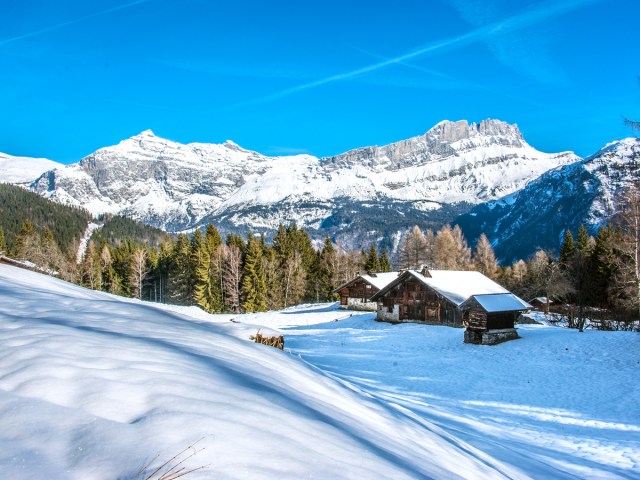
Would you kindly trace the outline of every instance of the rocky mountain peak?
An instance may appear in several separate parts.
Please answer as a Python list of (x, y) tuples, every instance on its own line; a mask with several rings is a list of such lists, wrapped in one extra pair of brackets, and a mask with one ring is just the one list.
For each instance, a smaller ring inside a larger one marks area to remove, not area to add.
[(422, 135), (390, 144), (380, 147), (375, 146), (356, 149), (336, 156), (323, 158), (322, 163), (330, 168), (362, 165), (375, 168), (379, 167), (393, 171), (407, 167), (420, 165), (446, 158), (460, 155), (471, 150), (488, 147), (495, 146), (505, 149), (531, 148), (524, 139), (517, 125), (504, 122), (499, 120), (487, 119), (478, 123), (470, 123), (464, 120), (454, 122), (446, 120), (439, 123)]
[(453, 122), (446, 120), (439, 123), (429, 130), (424, 136), (427, 143), (434, 145), (443, 144), (452, 144), (464, 140), (469, 140), (475, 137), (485, 137), (484, 140), (490, 143), (499, 143), (503, 145), (511, 145), (515, 147), (522, 147), (525, 143), (517, 124), (509, 124), (500, 120), (488, 119), (482, 121), (478, 124), (474, 122), (470, 124), (465, 120)]

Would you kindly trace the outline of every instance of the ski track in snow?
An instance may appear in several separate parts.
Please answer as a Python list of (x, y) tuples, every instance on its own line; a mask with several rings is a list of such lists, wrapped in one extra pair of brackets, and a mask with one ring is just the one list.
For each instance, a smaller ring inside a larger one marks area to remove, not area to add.
[(77, 263), (81, 263), (84, 257), (88, 244), (93, 233), (96, 230), (104, 226), (91, 222), (89, 222), (83, 236), (80, 241), (76, 257)]

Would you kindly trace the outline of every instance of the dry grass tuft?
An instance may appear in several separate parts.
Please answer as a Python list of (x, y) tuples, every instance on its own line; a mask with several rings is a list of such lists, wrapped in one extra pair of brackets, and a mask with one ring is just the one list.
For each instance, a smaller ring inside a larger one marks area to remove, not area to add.
[(151, 466), (159, 460), (160, 454), (159, 454), (139, 471), (137, 478), (145, 480), (175, 480), (206, 468), (211, 465), (203, 465), (192, 468), (182, 465), (190, 459), (206, 448), (196, 448), (196, 446), (204, 437), (185, 448), (157, 467)]

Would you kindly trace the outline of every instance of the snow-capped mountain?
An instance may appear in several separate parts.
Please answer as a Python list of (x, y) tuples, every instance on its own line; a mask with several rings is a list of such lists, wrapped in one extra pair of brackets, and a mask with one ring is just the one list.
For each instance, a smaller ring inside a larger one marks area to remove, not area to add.
[(63, 166), (64, 165), (51, 160), (43, 158), (37, 158), (14, 156), (2, 153), (0, 153), (0, 183), (24, 184), (29, 183), (40, 177), (43, 173)]
[(525, 258), (539, 248), (557, 251), (567, 228), (575, 234), (580, 225), (584, 224), (592, 234), (616, 214), (620, 201), (626, 190), (640, 180), (640, 139), (630, 138), (608, 144), (595, 154), (577, 163), (550, 170), (515, 194), (499, 200), (480, 205), (456, 220), (469, 240), (475, 238), (484, 231), (495, 246), (498, 256), (507, 261), (519, 258)]
[[(581, 160), (571, 152), (552, 154), (539, 152), (525, 142), (517, 126), (494, 120), (486, 120), (477, 124), (464, 121), (440, 123), (423, 135), (381, 147), (360, 148), (334, 157), (319, 158), (308, 155), (269, 157), (244, 149), (229, 141), (221, 145), (200, 143), (182, 144), (157, 137), (149, 130), (113, 146), (101, 149), (75, 164), (47, 172), (31, 185), (33, 190), (55, 201), (87, 208), (94, 213), (120, 213), (170, 231), (179, 231), (212, 222), (227, 230), (271, 231), (281, 223), (295, 222), (310, 229), (332, 234), (347, 243), (347, 237), (370, 235), (377, 241), (395, 229), (404, 228), (416, 222), (441, 224), (479, 203), (495, 200), (515, 192), (548, 170)], [(384, 233), (371, 227), (371, 222), (385, 225)]]

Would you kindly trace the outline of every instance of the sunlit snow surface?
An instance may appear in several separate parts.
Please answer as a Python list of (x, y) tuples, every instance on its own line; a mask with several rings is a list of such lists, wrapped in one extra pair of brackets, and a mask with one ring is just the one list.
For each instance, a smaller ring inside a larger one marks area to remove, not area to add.
[[(462, 330), (416, 325), (392, 325), (373, 322), (373, 315), (339, 311), (332, 305), (303, 306), (279, 312), (240, 316), (210, 316), (193, 307), (162, 307), (90, 291), (27, 271), (0, 265), (0, 470), (2, 478), (93, 479), (136, 478), (136, 472), (159, 454), (163, 461), (194, 441), (206, 449), (187, 461), (190, 467), (209, 466), (187, 478), (357, 478), (632, 478), (640, 475), (640, 422), (637, 408), (640, 335), (632, 333), (577, 332), (550, 327), (520, 327), (521, 339), (490, 348), (462, 344)], [(247, 341), (258, 328), (284, 331), (287, 352)]]
[(63, 167), (63, 165), (54, 161), (42, 158), (37, 158), (13, 156), (4, 153), (0, 153), (0, 183), (10, 183), (19, 184), (32, 182), (45, 172), (54, 169)]

